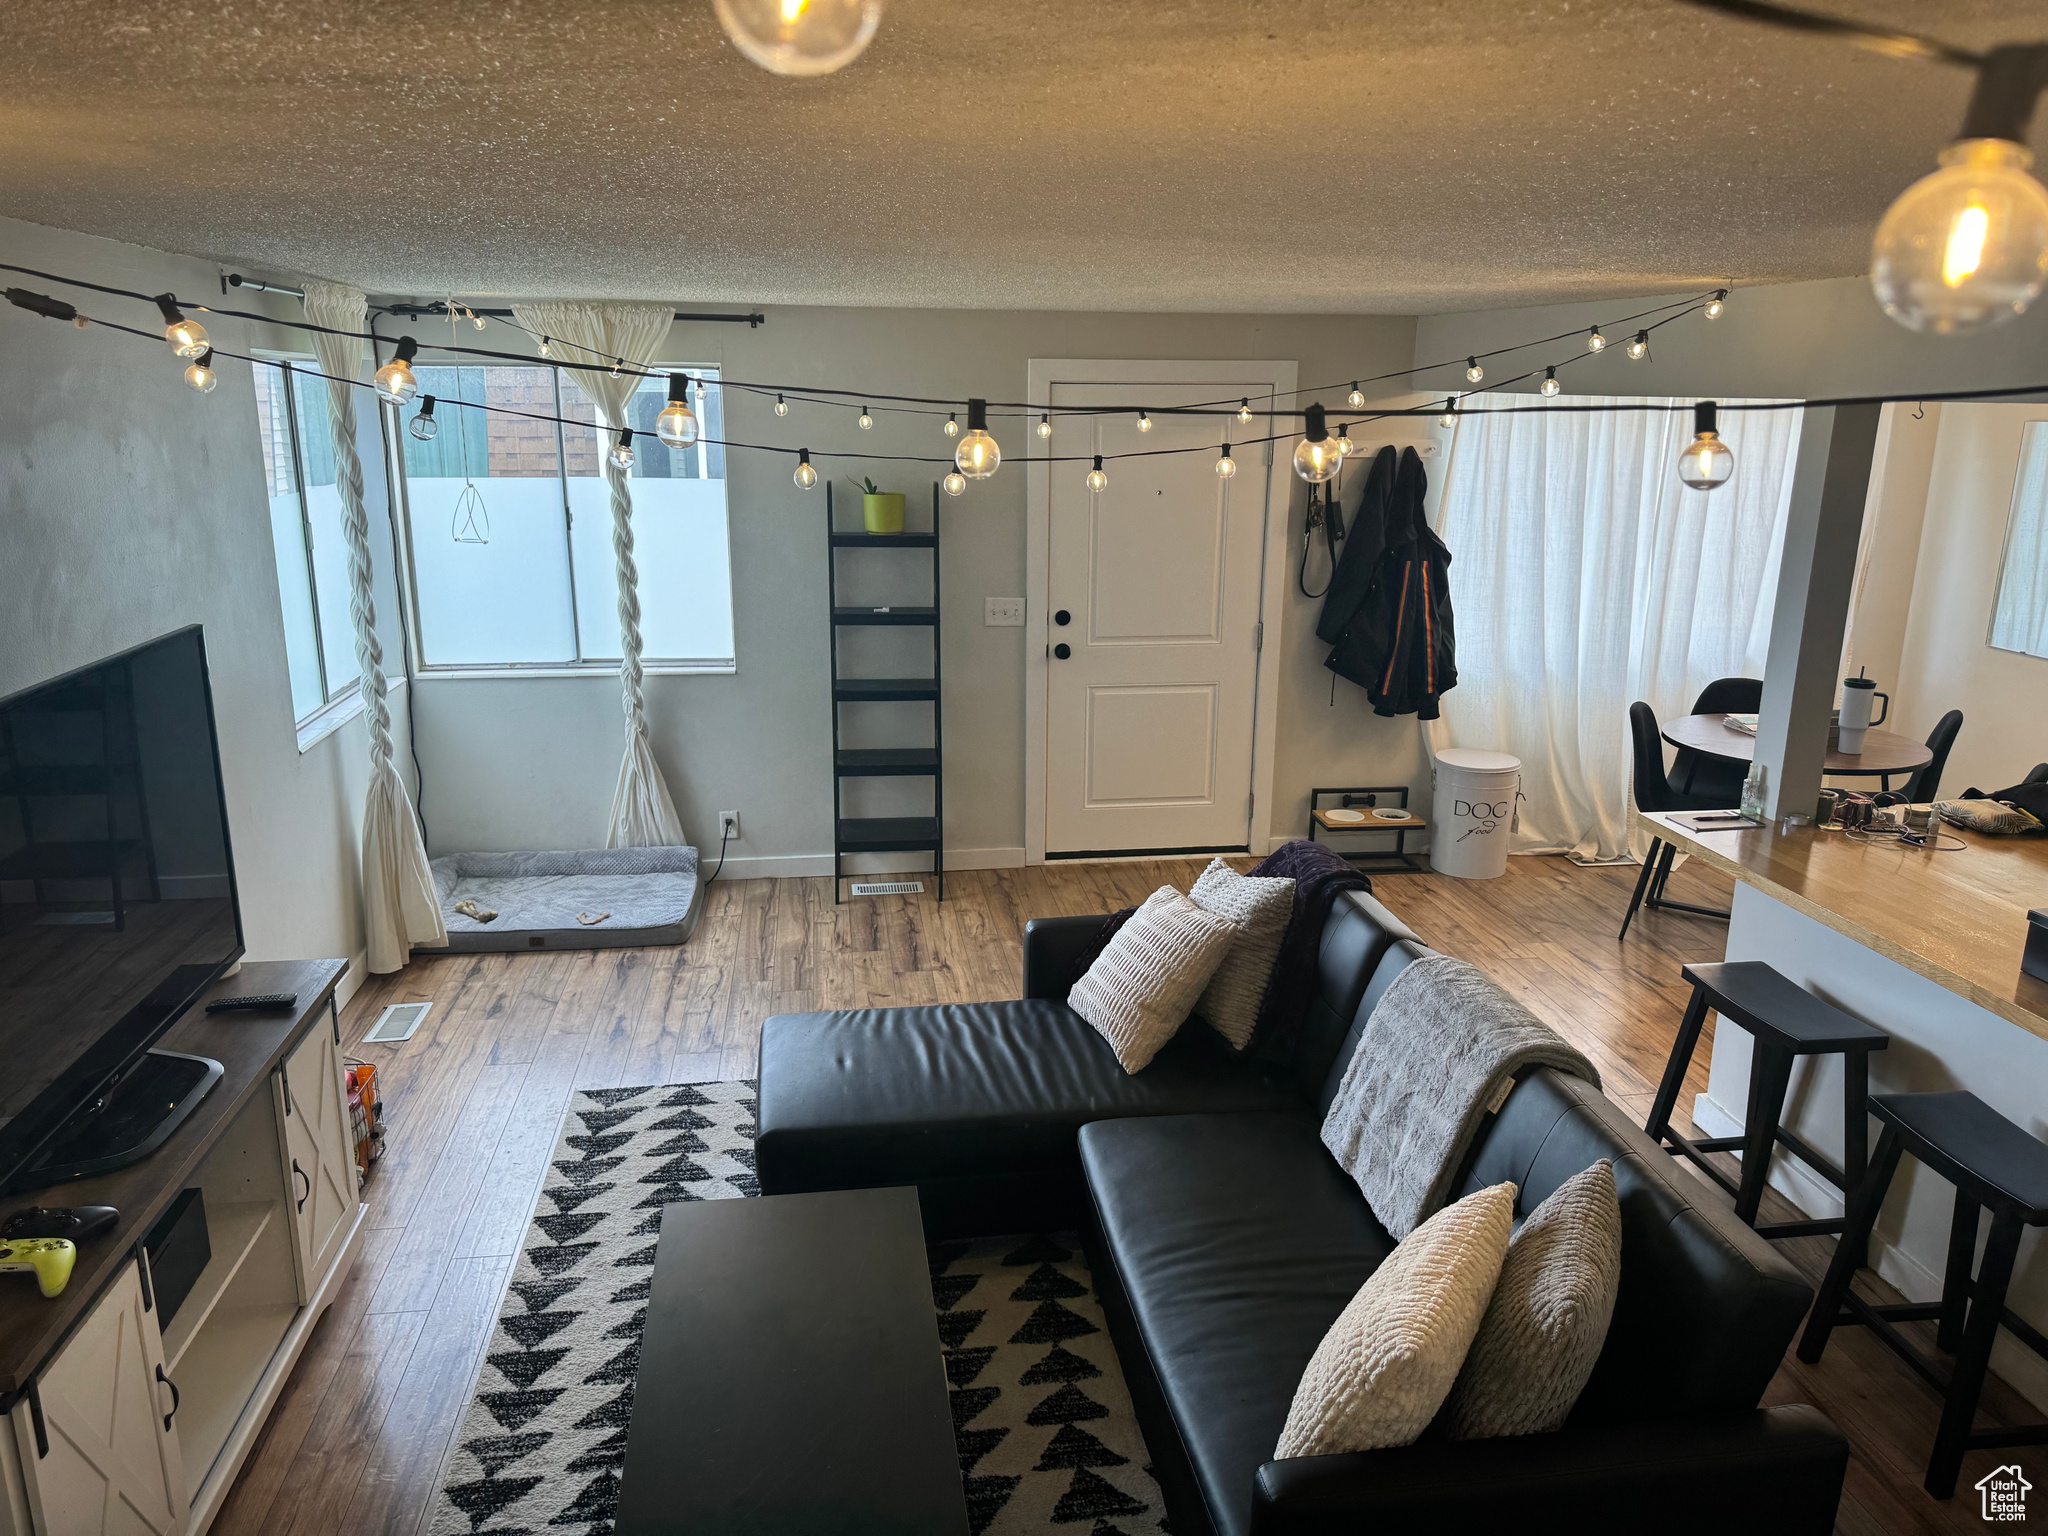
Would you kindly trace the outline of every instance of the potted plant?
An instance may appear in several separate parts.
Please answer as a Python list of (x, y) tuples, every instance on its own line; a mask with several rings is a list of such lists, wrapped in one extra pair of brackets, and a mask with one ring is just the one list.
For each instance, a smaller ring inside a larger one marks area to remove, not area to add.
[(863, 477), (858, 484), (862, 492), (864, 524), (867, 533), (888, 535), (901, 534), (904, 530), (905, 496), (901, 493), (885, 493), (880, 491), (871, 478)]

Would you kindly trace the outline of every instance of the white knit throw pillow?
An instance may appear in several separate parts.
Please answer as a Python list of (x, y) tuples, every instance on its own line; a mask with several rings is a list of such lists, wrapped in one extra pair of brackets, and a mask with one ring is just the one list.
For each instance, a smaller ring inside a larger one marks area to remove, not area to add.
[(1278, 1459), (1406, 1446), (1416, 1441), (1441, 1409), (1477, 1332), (1509, 1247), (1515, 1186), (1505, 1182), (1466, 1197), (1425, 1220), (1385, 1259), (1332, 1325), (1304, 1371), (1274, 1456)]
[(1236, 1049), (1241, 1051), (1250, 1044), (1270, 979), (1293, 911), (1297, 883), (1289, 878), (1254, 877), (1240, 874), (1219, 858), (1214, 859), (1195, 884), (1189, 896), (1197, 907), (1231, 922), (1236, 932), (1224, 959), (1196, 1004), (1196, 1011)]
[(1105, 1037), (1128, 1074), (1140, 1072), (1179, 1029), (1226, 953), (1236, 930), (1228, 921), (1203, 911), (1173, 887), (1161, 887), (1124, 923), (1086, 973), (1072, 986), (1067, 1003)]
[(1492, 1298), (1445, 1410), (1452, 1437), (1468, 1439), (1547, 1433), (1562, 1427), (1591, 1375), (1604, 1345), (1620, 1281), (1622, 1226), (1611, 1161), (1603, 1158), (1562, 1184), (1530, 1215), (1514, 1238)]

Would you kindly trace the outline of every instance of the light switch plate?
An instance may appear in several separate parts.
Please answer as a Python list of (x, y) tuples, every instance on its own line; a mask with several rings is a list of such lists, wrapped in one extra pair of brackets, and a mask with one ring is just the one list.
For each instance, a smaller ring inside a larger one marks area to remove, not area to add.
[(1012, 598), (988, 597), (985, 601), (985, 627), (1022, 627), (1025, 622), (1025, 601), (1022, 597)]

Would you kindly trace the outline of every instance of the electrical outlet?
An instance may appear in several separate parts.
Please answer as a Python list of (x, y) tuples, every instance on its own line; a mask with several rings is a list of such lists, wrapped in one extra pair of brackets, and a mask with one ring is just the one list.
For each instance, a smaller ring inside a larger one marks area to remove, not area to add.
[(985, 627), (1022, 627), (1025, 622), (1025, 601), (1022, 597), (1012, 598), (989, 597), (985, 599)]
[(719, 812), (718, 818), (720, 830), (721, 842), (741, 840), (740, 817), (736, 809)]

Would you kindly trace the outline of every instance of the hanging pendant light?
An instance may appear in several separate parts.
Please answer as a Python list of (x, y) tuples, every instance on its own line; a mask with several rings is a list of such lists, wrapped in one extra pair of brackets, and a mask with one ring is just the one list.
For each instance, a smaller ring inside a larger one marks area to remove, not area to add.
[(670, 373), (667, 403), (656, 419), (655, 432), (658, 439), (672, 449), (683, 449), (695, 444), (699, 437), (699, 422), (687, 403), (689, 379), (685, 373)]
[(766, 70), (783, 76), (806, 77), (828, 74), (842, 68), (861, 54), (875, 35), (883, 9), (882, 0), (715, 0), (715, 11), (728, 37), (745, 57)]
[(863, 406), (861, 413), (857, 420), (857, 426), (864, 431), (872, 430), (874, 421), (867, 407)]
[(776, 417), (786, 417), (789, 413), (789, 407), (783, 395), (778, 392), (773, 410)]
[(967, 477), (956, 468), (943, 477), (942, 486), (947, 495), (956, 497), (961, 496), (967, 487)]
[(954, 457), (958, 470), (972, 480), (987, 479), (995, 473), (1001, 462), (1000, 448), (987, 430), (987, 403), (985, 399), (973, 398), (969, 402), (969, 429), (958, 445)]
[(1540, 385), (1540, 393), (1545, 397), (1554, 397), (1560, 392), (1561, 386), (1556, 377), (1555, 367), (1546, 367), (1544, 378)]
[(942, 429), (945, 435), (950, 438), (958, 436), (960, 429), (957, 417), (957, 412), (949, 413), (948, 420), (944, 423)]
[(1733, 452), (1719, 436), (1717, 428), (1717, 404), (1713, 401), (1700, 401), (1695, 408), (1695, 439), (1681, 452), (1678, 462), (1679, 479), (1688, 488), (1710, 492), (1726, 482), (1732, 475), (1735, 464)]
[(392, 360), (376, 371), (373, 381), (376, 392), (382, 400), (401, 407), (409, 402), (418, 391), (418, 381), (410, 362), (416, 356), (418, 344), (412, 336), (405, 336), (398, 341)]
[(635, 460), (635, 451), (632, 446), (634, 431), (630, 428), (622, 428), (615, 444), (610, 451), (609, 457), (612, 465), (622, 471), (630, 471)]
[(806, 448), (799, 451), (799, 461), (793, 474), (793, 481), (799, 488), (807, 490), (815, 486), (818, 479), (817, 471), (810, 461), (809, 450)]
[(1476, 384), (1482, 381), (1484, 377), (1484, 370), (1475, 357), (1468, 357), (1468, 363), (1465, 373), (1466, 380), (1470, 383)]
[(435, 418), (436, 396), (427, 394), (419, 397), (418, 412), (408, 424), (408, 433), (417, 440), (427, 442), (434, 440), (438, 432), (438, 423)]
[(1035, 429), (1038, 437), (1042, 440), (1049, 439), (1052, 435), (1053, 430), (1048, 414), (1042, 413), (1040, 421)]
[(1221, 454), (1214, 468), (1219, 479), (1227, 480), (1235, 476), (1237, 467), (1230, 451), (1230, 444), (1226, 441), (1221, 446)]
[(1626, 356), (1632, 361), (1642, 361), (1649, 355), (1649, 342), (1646, 330), (1641, 330), (1626, 346)]
[(172, 294), (166, 293), (154, 299), (165, 322), (165, 340), (175, 355), (182, 360), (196, 359), (209, 348), (209, 336), (204, 326), (185, 317), (179, 309)]
[(212, 365), (213, 349), (209, 347), (188, 365), (184, 374), (184, 380), (193, 389), (203, 394), (213, 392), (219, 379)]
[(1344, 458), (1336, 440), (1329, 437), (1326, 425), (1324, 407), (1312, 405), (1305, 410), (1305, 436), (1295, 447), (1293, 458), (1295, 473), (1306, 482), (1319, 485), (1327, 482), (1337, 474)]
[(1091, 492), (1098, 493), (1107, 488), (1109, 478), (1103, 468), (1103, 459), (1101, 454), (1093, 455), (1093, 466), (1086, 478), (1087, 487)]

